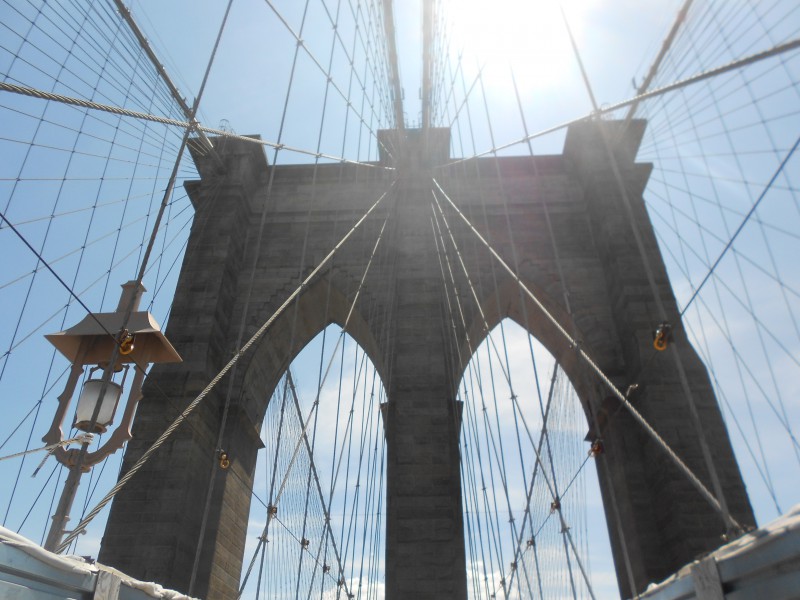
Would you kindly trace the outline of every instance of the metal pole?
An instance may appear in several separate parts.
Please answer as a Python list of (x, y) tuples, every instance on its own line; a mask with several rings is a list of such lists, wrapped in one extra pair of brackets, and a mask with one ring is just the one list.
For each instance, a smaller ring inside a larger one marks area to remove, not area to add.
[[(162, 202), (155, 220), (150, 238), (144, 254), (134, 286), (134, 291), (127, 300), (127, 306), (123, 308), (124, 292), (117, 312), (123, 312), (122, 328), (126, 328), (132, 313), (136, 310), (141, 294), (142, 284), (149, 258), (155, 242), (156, 234), (158, 230), (174, 186), (182, 157), (194, 127), (188, 127), (185, 131)], [(63, 526), (68, 518), (61, 514), (62, 504), (67, 515), (73, 502), (80, 478), (80, 474), (89, 444), (85, 442), (79, 451), (75, 467), (70, 467), (70, 472), (48, 539), (57, 538), (52, 547), (46, 547), (58, 553), (66, 548), (66, 544), (60, 541), (64, 531)], [(112, 378), (115, 366), (120, 354), (119, 339), (112, 349), (111, 357), (102, 377), (102, 384), (89, 426), (90, 431), (94, 428), (108, 385)], [(194, 120), (208, 77), (233, 0), (229, 0), (217, 38), (197, 96), (191, 109), (190, 120)], [(66, 543), (75, 538), (76, 532), (72, 532)], [(73, 470), (78, 472), (73, 481)]]
[[(55, 513), (52, 517), (52, 521), (44, 547), (51, 552), (56, 552), (60, 544), (65, 531), (72, 505), (76, 496), (82, 474), (82, 470), (76, 466), (71, 466)], [(83, 445), (88, 448), (88, 443)]]

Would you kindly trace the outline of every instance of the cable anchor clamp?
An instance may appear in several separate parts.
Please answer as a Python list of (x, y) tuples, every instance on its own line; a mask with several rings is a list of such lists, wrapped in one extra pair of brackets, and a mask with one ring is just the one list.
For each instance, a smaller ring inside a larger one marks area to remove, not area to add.
[(135, 348), (135, 334), (130, 333), (127, 329), (122, 329), (118, 337), (118, 341), (120, 350), (120, 354), (127, 356), (132, 353)]
[(592, 442), (590, 449), (588, 453), (591, 457), (595, 458), (600, 455), (605, 453), (605, 449), (604, 444), (602, 440), (598, 438)]
[(666, 322), (659, 324), (653, 334), (653, 345), (654, 349), (660, 352), (666, 350), (669, 344), (672, 340), (671, 336), (672, 328), (671, 324)]

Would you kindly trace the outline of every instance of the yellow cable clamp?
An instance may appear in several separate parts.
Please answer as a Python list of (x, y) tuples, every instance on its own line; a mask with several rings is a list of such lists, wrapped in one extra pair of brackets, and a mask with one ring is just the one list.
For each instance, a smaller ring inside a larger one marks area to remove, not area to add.
[(668, 323), (661, 323), (656, 329), (653, 335), (653, 345), (654, 349), (660, 352), (666, 350), (671, 339), (671, 325)]
[(124, 330), (120, 337), (120, 354), (125, 355), (130, 355), (135, 348), (135, 334), (131, 334)]

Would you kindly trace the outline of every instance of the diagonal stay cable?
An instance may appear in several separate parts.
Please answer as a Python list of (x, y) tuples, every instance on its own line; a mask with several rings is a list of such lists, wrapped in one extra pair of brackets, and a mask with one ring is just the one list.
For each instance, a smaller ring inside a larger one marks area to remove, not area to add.
[[(456, 285), (442, 230), (439, 224), (439, 217), (436, 213), (436, 207), (438, 209), (458, 259), (470, 288), (483, 324), (483, 329), (490, 346), (494, 349), (497, 360), (507, 384), (512, 392), (512, 400), (515, 404), (512, 382), (508, 372), (502, 362), (502, 358), (490, 334), (490, 330), (470, 277), (462, 258), (461, 253), (454, 239), (448, 223), (434, 194), (435, 208), (432, 203), (433, 218), (435, 231), (440, 238), (436, 241), (442, 245), (442, 251), (449, 274), (454, 296), (456, 301), (470, 356), (475, 355), (477, 351), (473, 346), (468, 333), (462, 305), (456, 290)], [(516, 526), (513, 520), (513, 512), (511, 508), (508, 487), (507, 477), (502, 451), (502, 442), (501, 437), (496, 441), (494, 435), (490, 435), (493, 455), (498, 468), (500, 480), (502, 485), (512, 529), (516, 535)], [(527, 428), (527, 424), (523, 421), (531, 444), (534, 445), (533, 439)], [(483, 385), (479, 377), (478, 388), (483, 398)], [(491, 372), (491, 353), (487, 347), (487, 354), (489, 358), (489, 367)], [(494, 395), (494, 378), (492, 374), (491, 379), (491, 386)], [(497, 443), (500, 443), (500, 453), (498, 456)], [(484, 409), (484, 419), (486, 418)]]
[[(489, 333), (488, 323), (478, 300), (468, 272), (461, 256), (459, 249), (443, 211), (434, 192), (433, 197), (435, 203), (434, 214), (434, 221), (437, 229), (438, 227), (438, 219), (435, 208), (438, 208), (440, 214), (448, 233), (455, 252), (458, 257), (468, 283), (472, 289), (473, 297), (478, 307), (478, 311), (482, 320), (484, 330), (487, 335), (491, 345), (493, 345), (493, 341)], [(502, 359), (496, 347), (494, 347), (496, 357), (505, 376), (509, 387), (512, 391), (511, 399), (518, 411), (529, 440), (534, 450), (536, 457), (534, 473), (534, 481), (541, 465), (544, 471), (544, 467), (541, 457), (541, 448), (542, 442), (546, 433), (546, 429), (543, 429), (537, 446), (533, 439), (524, 416), (520, 407), (517, 402), (517, 397), (513, 392), (513, 388), (507, 371), (503, 368)], [(542, 472), (553, 501), (559, 500), (559, 495), (554, 478), (552, 484), (548, 479), (547, 473)], [(521, 539), (524, 529), (524, 521), (521, 531), (517, 533), (510, 506), (509, 504), (509, 514), (511, 518), (512, 537)], [(500, 477), (506, 494), (506, 500), (508, 503), (508, 494), (504, 472), (501, 465), (498, 463), (501, 473)], [(453, 286), (455, 286), (455, 282), (452, 278), (452, 272), (449, 259), (445, 249), (445, 257)], [(463, 313), (457, 293), (456, 298), (463, 325), (466, 329)], [(470, 342), (469, 335), (465, 333), (470, 352), (474, 353)], [(527, 570), (523, 564), (523, 569), (527, 578)], [(590, 582), (586, 579), (587, 587), (591, 588)], [(495, 448), (495, 460), (499, 462), (499, 457), (497, 457)], [(546, 424), (547, 419), (546, 412), (543, 417)], [(478, 385), (480, 391), (482, 387), (479, 380)], [(567, 542), (564, 539), (565, 551)], [(504, 591), (511, 588), (503, 587)], [(442, 236), (441, 229), (438, 236)], [(441, 241), (444, 246), (444, 238)], [(527, 505), (529, 508), (530, 498)], [(494, 445), (494, 439), (491, 444)], [(515, 553), (516, 556), (518, 548)]]
[[(301, 432), (301, 438), (309, 458), (309, 466), (312, 473), (315, 485), (325, 518), (325, 527), (332, 544), (340, 575), (344, 575), (344, 567), (336, 541), (331, 526), (330, 509), (326, 502), (321, 486), (318, 473), (315, 462), (312, 449), (308, 440), (307, 432), (304, 428)], [(302, 421), (302, 415), (298, 395), (291, 372), (287, 370), (286, 376), (288, 385), (293, 401), (298, 419)]]
[[(487, 319), (468, 271), (454, 236), (435, 193), (433, 193), (434, 205), (438, 210), (447, 231), (457, 257), (470, 289), (480, 319), (480, 323), (490, 346), (498, 360), (499, 366), (511, 393), (511, 399), (518, 412), (528, 439), (532, 446), (536, 445), (515, 393), (511, 379), (510, 373), (504, 364), (500, 353), (493, 338), (489, 335), (490, 331)], [(466, 331), (467, 326), (461, 310), (463, 325)], [(460, 304), (460, 299), (456, 295), (456, 301)], [(469, 352), (473, 352), (471, 346)], [(455, 280), (452, 285), (455, 286)]]
[[(148, 241), (138, 267), (133, 289), (138, 290), (142, 288), (142, 282), (148, 270), (148, 263), (154, 248), (160, 226), (170, 202), (182, 160), (195, 125), (194, 117), (197, 113), (212, 69), (227, 22), (233, 0), (229, 0), (212, 48), (197, 95), (193, 103), (191, 125), (185, 129), (166, 188), (153, 223)], [(121, 350), (121, 344), (117, 344), (112, 347), (112, 351), (107, 365), (104, 370), (98, 395), (98, 401), (91, 415), (89, 428), (94, 427), (99, 415), (101, 404), (113, 376), (113, 368), (119, 357)], [(63, 542), (59, 544), (65, 521), (54, 520), (45, 546), (59, 554), (67, 549), (80, 532), (79, 530), (72, 531)], [(117, 338), (120, 342), (124, 331), (125, 332), (138, 300), (138, 294), (134, 293), (130, 297), (121, 313), (121, 329)], [(88, 451), (88, 444), (84, 443), (81, 447), (74, 466), (70, 468), (79, 473)], [(73, 483), (66, 485), (62, 497), (67, 499), (70, 494), (74, 497), (78, 478)], [(144, 376), (143, 370), (138, 376)]]
[[(268, 510), (268, 520), (274, 490), (281, 442), (284, 425), (285, 407), (288, 394), (288, 380), (284, 378), (283, 389), (281, 396), (280, 416), (277, 433), (274, 446), (275, 450), (270, 481), (268, 500), (269, 504), (262, 503), (264, 507)], [(246, 586), (259, 553), (260, 551), (262, 560), (259, 569), (259, 582), (256, 589), (260, 589), (261, 574), (265, 557), (265, 548), (267, 540), (265, 531), (258, 539), (258, 543), (244, 576), (240, 580), (240, 584), (236, 600), (240, 597)], [(276, 401), (276, 393), (275, 391), (269, 403)], [(262, 432), (265, 424), (262, 421)]]
[[(532, 520), (530, 507), (540, 463), (535, 460), (534, 468), (526, 496), (525, 508), (514, 557), (514, 562), (518, 562), (523, 552), (522, 548), (522, 539), (526, 526), (529, 520), (532, 527)], [(547, 433), (548, 421), (553, 397), (553, 393), (559, 368), (557, 360), (554, 364), (545, 407), (543, 413), (543, 420), (537, 448), (537, 454), (541, 452), (545, 437)], [(526, 550), (529, 546), (534, 549), (534, 553), (536, 553), (536, 546), (535, 537), (532, 531), (530, 540), (530, 544), (526, 544)], [(541, 585), (541, 576), (539, 576), (539, 590), (540, 596), (543, 596)], [(513, 571), (510, 579), (513, 581)]]
[[(466, 504), (464, 508), (466, 531), (473, 573), (472, 577), (475, 587), (475, 596), (480, 596), (477, 583), (481, 576), (477, 564), (483, 567), (484, 582), (489, 580), (486, 571), (485, 543), (483, 545), (483, 530), (478, 509), (477, 488), (475, 480), (474, 452), (472, 442), (468, 443), (471, 427), (469, 393), (464, 383), (465, 389), (464, 414), (464, 424), (459, 441), (459, 458), (462, 470), (462, 488), (466, 496), (464, 500)], [(459, 364), (466, 364), (460, 347), (458, 327), (454, 316), (457, 308), (463, 325), (464, 319), (460, 300), (454, 288), (453, 293), (457, 306), (454, 308), (445, 270), (450, 274), (449, 282), (453, 282), (452, 269), (443, 247), (444, 239), (441, 234), (434, 209), (431, 219), (431, 226), (436, 247), (442, 280), (442, 286), (445, 298), (446, 314), (449, 318), (450, 326), (453, 336), (453, 345)], [(469, 334), (465, 331), (461, 331), (466, 341), (470, 355), (474, 354)], [(472, 384), (472, 367), (471, 363), (467, 366)], [(476, 544), (480, 549), (480, 557), (477, 556)], [(478, 521), (473, 526), (472, 519)], [(476, 534), (479, 539), (475, 540)]]
[[(555, 472), (553, 471), (551, 480), (545, 470), (544, 463), (540, 451), (540, 446), (537, 447), (533, 440), (529, 429), (522, 413), (522, 409), (518, 406), (516, 395), (512, 394), (511, 398), (518, 409), (526, 432), (531, 443), (535, 450), (536, 461), (542, 468), (541, 473), (558, 513), (563, 533), (567, 539), (564, 542), (568, 565), (571, 575), (572, 571), (567, 550), (567, 541), (568, 541), (590, 594), (594, 599), (594, 594), (592, 588), (591, 583), (580, 559), (568, 526), (564, 518), (560, 504), (560, 499), (555, 477)], [(455, 247), (456, 253), (461, 259), (460, 254), (451, 230), (434, 191), (433, 196), (437, 208), (438, 208), (451, 240)], [(503, 472), (502, 465), (498, 464), (500, 468), (501, 473), (500, 477), (505, 491), (507, 502), (508, 500), (508, 492), (505, 479)], [(484, 318), (484, 326), (488, 331), (488, 324), (476, 296), (475, 297), (480, 315)], [(512, 536), (516, 538), (516, 527), (512, 518), (511, 522)], [(463, 262), (461, 263), (470, 286), (472, 286), (466, 267)], [(498, 351), (497, 356), (502, 368), (502, 361)], [(434, 184), (438, 187), (441, 193), (444, 193), (434, 179)], [(550, 454), (550, 461), (552, 466), (552, 454)], [(510, 377), (508, 380), (509, 387), (511, 387)], [(495, 450), (495, 459), (498, 460)], [(545, 429), (542, 435), (546, 435)], [(511, 509), (509, 504), (509, 511), (511, 514)]]
[(0, 220), (4, 221), (6, 224), (29, 249), (56, 279), (69, 293), (87, 312), (93, 319), (111, 338), (116, 339), (113, 333), (108, 331), (105, 327), (88, 307), (74, 291), (50, 265), (42, 256), (8, 219), (1, 211), (0, 213)]
[(748, 212), (744, 217), (742, 221), (725, 246), (700, 283), (695, 289), (691, 297), (684, 306), (680, 312), (681, 318), (697, 297), (701, 290), (708, 281), (723, 258), (730, 249), (736, 239), (755, 212), (772, 187), (774, 183), (778, 178), (800, 144), (800, 135), (792, 147), (787, 154)]
[[(249, 281), (244, 299), (235, 345), (237, 348), (242, 344), (248, 319), (258, 265), (269, 211), (262, 210), (251, 264), (249, 268)], [(214, 490), (217, 479), (214, 475), (217, 466), (212, 463), (210, 466), (211, 474), (199, 531), (196, 551), (188, 591), (192, 593), (200, 563), (201, 553), (204, 542)], [(289, 104), (295, 81), (299, 52), (299, 46), (295, 48), (291, 63), (289, 79), (285, 90), (283, 106), (276, 141), (280, 144), (283, 138)], [(236, 368), (234, 368), (229, 379), (215, 447), (220, 452), (223, 446), (232, 398), (234, 381), (236, 377)], [(272, 168), (269, 172), (264, 203), (265, 208), (271, 201), (276, 169)], [(302, 273), (306, 258), (306, 245), (308, 234), (308, 220), (313, 210), (310, 206), (307, 216), (306, 229), (298, 274)], [(305, 25), (310, 0), (306, 0), (303, 11), (301, 30)], [(319, 159), (315, 159), (312, 186), (316, 191), (316, 176)], [(278, 164), (280, 149), (276, 147), (271, 162), (274, 165)], [(291, 338), (293, 345), (296, 316), (296, 306)], [(319, 132), (324, 124), (325, 112), (324, 108)], [(327, 100), (323, 106), (327, 109)], [(316, 149), (319, 151), (319, 141)]]
[[(686, 368), (677, 347), (673, 344), (670, 348), (670, 352), (688, 408), (689, 417), (694, 429), (719, 507), (719, 513), (729, 533), (736, 530), (741, 532), (742, 528), (732, 518), (716, 465), (713, 459), (706, 435), (686, 372)], [(618, 190), (645, 273), (652, 297), (659, 317), (663, 323), (668, 322), (668, 315), (657, 286), (654, 272), (635, 218), (627, 187), (623, 181), (618, 162), (614, 154), (609, 137), (601, 127), (601, 137)], [(584, 84), (594, 110), (598, 110), (599, 106), (594, 95), (590, 81), (566, 15), (562, 6), (561, 11), (563, 20)]]
[[(371, 265), (383, 235), (388, 219), (388, 215), (384, 221), (368, 262), (366, 266), (343, 327), (342, 332), (338, 339), (325, 372), (320, 381), (313, 404), (305, 420), (299, 414), (298, 419), (302, 424), (301, 432), (293, 451), (277, 493), (274, 499), (271, 498), (272, 506), (277, 507), (279, 501), (286, 488), (290, 474), (297, 458), (303, 441), (307, 441), (307, 431), (319, 401), (320, 395), (338, 348), (344, 336), (349, 321), (359, 297)], [(266, 543), (270, 522), (277, 517), (270, 509), (262, 534), (259, 539), (260, 543)], [(393, 181), (392, 188), (383, 194), (362, 218), (356, 226), (362, 222), (366, 217), (389, 192), (395, 186)], [(344, 577), (344, 569), (334, 542), (334, 546), (341, 576)], [(291, 385), (292, 393), (295, 394), (293, 383), (287, 378), (287, 385)], [(293, 298), (289, 298), (281, 308), (287, 307)], [(338, 246), (355, 230), (355, 225)], [(244, 587), (244, 583), (240, 589), (237, 597), (241, 597)], [(333, 252), (324, 259), (323, 263), (333, 256)], [(309, 457), (313, 468), (313, 459), (309, 453)], [(311, 275), (304, 282), (301, 287), (309, 281)], [(317, 470), (314, 468), (315, 476)], [(327, 510), (325, 515), (329, 516)], [(317, 267), (316, 272), (321, 267)], [(325, 504), (323, 499), (323, 509)]]
[(60, 546), (59, 551), (67, 548), (70, 544), (143, 466), (158, 449), (194, 410), (219, 382), (231, 369), (264, 334), (285, 310), (309, 285), (336, 253), (378, 206), (394, 187), (393, 181), (390, 189), (383, 193), (376, 201), (300, 284), (281, 305), (262, 325), (186, 408), (108, 493), (86, 516), (64, 540)]
[[(625, 395), (620, 391), (573, 337), (567, 331), (536, 296), (522, 281), (519, 276), (508, 265), (505, 261), (472, 224), (434, 178), (433, 183), (452, 207), (456, 213), (490, 253), (509, 274), (523, 291), (576, 350), (577, 353), (639, 423), (656, 443), (668, 456), (672, 461), (684, 474), (703, 497), (720, 514), (722, 510), (719, 502), (694, 473), (670, 447), (648, 422), (630, 403)], [(730, 518), (734, 525), (741, 527), (732, 516)]]
[[(477, 364), (478, 380), (477, 385), (483, 406), (482, 415), (483, 413), (484, 434), (488, 449), (489, 459), (494, 458), (501, 484), (503, 494), (509, 516), (509, 521), (512, 532), (512, 537), (516, 537), (516, 525), (513, 518), (513, 511), (511, 507), (507, 474), (505, 468), (505, 462), (502, 456), (502, 450), (498, 455), (498, 441), (491, 429), (486, 412), (486, 408), (483, 402), (484, 394), (480, 363)], [(476, 355), (477, 350), (473, 346), (466, 329), (466, 324), (462, 304), (457, 292), (449, 255), (434, 206), (432, 206), (434, 229), (435, 240), (438, 248), (441, 244), (440, 259), (444, 256), (444, 265), (446, 265), (460, 317), (465, 332), (464, 336), (466, 340), (470, 356)], [(496, 398), (493, 373), (490, 378), (491, 382), (490, 386), (495, 397), (495, 407), (496, 405)], [(459, 250), (451, 236), (451, 240), (454, 245), (454, 252), (458, 255), (460, 260)], [(490, 351), (487, 347), (487, 353), (489, 360), (490, 374), (492, 365)], [(502, 560), (502, 539), (500, 539), (498, 553)], [(484, 329), (490, 341), (488, 325)], [(467, 280), (471, 287), (471, 281), (467, 273)], [(443, 280), (445, 290), (447, 285), (447, 280)], [(502, 361), (498, 352), (497, 353), (498, 362)], [(510, 388), (510, 378), (506, 380)], [(449, 307), (452, 319), (453, 310)], [(456, 338), (456, 348), (459, 343)], [(442, 266), (443, 275), (444, 277), (444, 266)], [(492, 479), (495, 474), (492, 470)], [(445, 220), (445, 226), (449, 228)], [(453, 329), (454, 335), (457, 330)]]
[[(318, 406), (322, 390), (335, 358), (337, 352), (346, 331), (356, 303), (357, 302), (365, 280), (384, 230), (386, 222), (386, 219), (377, 240), (371, 257), (366, 267), (359, 286), (338, 339), (331, 354), (331, 358), (320, 381), (312, 407), (303, 425), (302, 434), (305, 435), (316, 407)], [(298, 440), (292, 456), (274, 502), (276, 506), (286, 486), (290, 472), (298, 454), (302, 440), (302, 435)]]
[[(519, 260), (515, 248), (514, 236), (505, 187), (504, 179), (496, 151), (493, 155), (493, 162), (498, 182), (500, 186), (500, 194), (504, 209), (506, 230), (510, 242), (512, 263), (518, 272)], [(486, 119), (486, 123), (492, 146), (496, 146), (493, 126), (486, 93), (486, 87), (483, 77), (480, 77), (480, 85), (481, 97)], [(551, 473), (555, 495), (555, 501), (559, 504), (563, 491), (558, 490), (556, 471), (551, 445), (551, 438), (548, 433), (545, 438), (547, 453), (551, 468)], [(577, 597), (572, 563), (567, 545), (566, 537), (562, 535), (565, 559), (573, 598)], [(522, 291), (518, 290), (524, 325), (526, 329), (531, 330), (527, 308)], [(535, 375), (537, 383), (537, 392), (539, 405), (543, 417), (543, 409), (541, 393), (538, 384), (538, 376)], [(497, 289), (497, 281), (495, 271), (492, 267), (492, 275)], [(591, 584), (581, 569), (588, 587), (591, 592)], [(520, 408), (519, 415), (525, 424), (524, 414)], [(535, 359), (532, 354), (534, 373), (536, 373)], [(501, 333), (505, 344), (505, 337), (501, 323)], [(484, 219), (488, 218), (484, 205)], [(498, 290), (496, 296), (498, 303), (500, 299)], [(516, 403), (512, 389), (512, 399)], [(534, 171), (538, 170), (534, 162)], [(576, 553), (576, 560), (580, 560)], [(528, 339), (530, 345), (530, 335)], [(480, 170), (478, 172), (480, 178)]]

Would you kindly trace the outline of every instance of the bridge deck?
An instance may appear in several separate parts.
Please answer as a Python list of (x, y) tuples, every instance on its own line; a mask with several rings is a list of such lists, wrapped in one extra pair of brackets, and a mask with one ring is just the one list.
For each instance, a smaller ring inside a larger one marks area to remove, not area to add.
[(687, 565), (667, 580), (650, 588), (638, 598), (645, 600), (688, 600), (692, 599), (715, 600), (719, 599), (754, 600), (773, 600), (797, 598), (800, 593), (800, 503), (784, 516), (720, 548), (706, 557)]
[(0, 598), (18, 600), (147, 600), (154, 598), (166, 600), (193, 600), (187, 596), (167, 589), (156, 583), (138, 581), (112, 568), (76, 557), (62, 556), (49, 552), (40, 546), (8, 529), (0, 527)]

